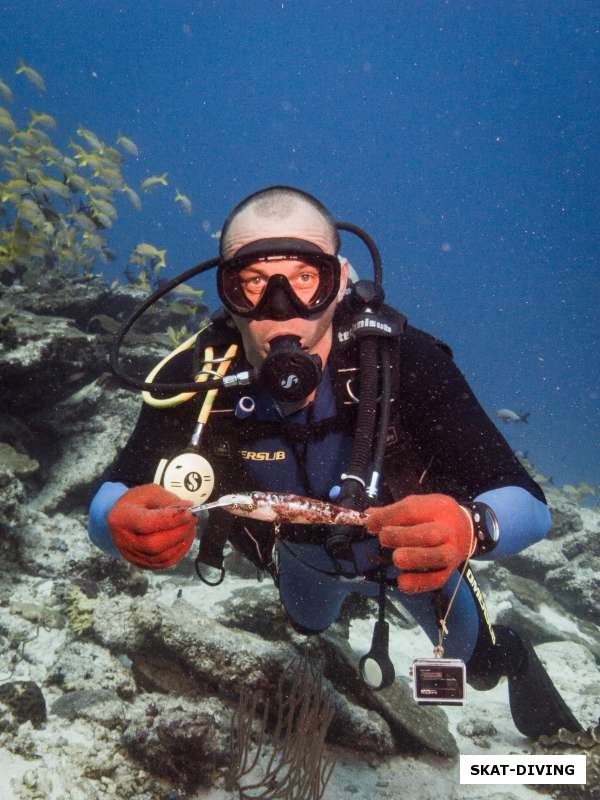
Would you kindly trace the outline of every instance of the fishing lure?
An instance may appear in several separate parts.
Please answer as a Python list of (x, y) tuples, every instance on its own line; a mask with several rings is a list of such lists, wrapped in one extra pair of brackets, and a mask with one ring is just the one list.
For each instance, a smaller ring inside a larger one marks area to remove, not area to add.
[(274, 523), (367, 526), (368, 512), (344, 508), (330, 503), (294, 494), (255, 491), (247, 494), (233, 494), (225, 495), (215, 501), (192, 507), (190, 511), (196, 514), (216, 508), (221, 508), (237, 516)]

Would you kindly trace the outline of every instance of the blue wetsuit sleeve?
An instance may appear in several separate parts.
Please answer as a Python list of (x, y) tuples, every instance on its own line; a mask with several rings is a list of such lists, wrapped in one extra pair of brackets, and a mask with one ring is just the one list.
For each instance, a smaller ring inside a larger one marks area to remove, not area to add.
[(109, 512), (117, 501), (129, 489), (122, 483), (104, 482), (92, 500), (89, 510), (88, 531), (91, 540), (94, 544), (105, 552), (116, 557), (121, 557), (119, 552), (113, 543), (107, 519)]
[(477, 496), (476, 500), (486, 503), (494, 512), (498, 521), (500, 534), (498, 544), (489, 554), (478, 557), (482, 560), (493, 560), (515, 554), (545, 537), (550, 529), (551, 525), (551, 514), (547, 505), (536, 498), (526, 490), (517, 486), (507, 486), (487, 491)]

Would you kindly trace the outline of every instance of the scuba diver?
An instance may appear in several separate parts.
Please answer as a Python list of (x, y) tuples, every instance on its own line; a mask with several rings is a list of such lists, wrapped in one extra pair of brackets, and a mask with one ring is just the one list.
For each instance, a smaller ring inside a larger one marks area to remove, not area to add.
[[(220, 256), (185, 272), (153, 295), (123, 326), (111, 355), (112, 369), (129, 387), (143, 390), (144, 405), (128, 443), (106, 475), (90, 506), (89, 531), (92, 541), (104, 551), (147, 569), (165, 569), (185, 558), (197, 535), (197, 509), (203, 509), (196, 569), (206, 584), (222, 581), (224, 548), (228, 542), (273, 578), (292, 627), (307, 635), (320, 633), (338, 618), (344, 599), (355, 593), (377, 599), (380, 605), (372, 645), (359, 667), (364, 680), (375, 689), (391, 684), (395, 675), (387, 650), (386, 597), (401, 603), (436, 645), (433, 659), (417, 659), (412, 668), (418, 702), (461, 702), (464, 680), (478, 690), (491, 689), (506, 675), (512, 716), (518, 731), (529, 737), (582, 728), (555, 688), (530, 643), (511, 628), (491, 623), (469, 559), (492, 560), (517, 553), (547, 535), (552, 520), (542, 490), (530, 477), (479, 404), (444, 342), (408, 324), (404, 316), (384, 303), (380, 256), (373, 240), (357, 226), (337, 221), (315, 197), (293, 187), (272, 186), (252, 194), (232, 210), (221, 231)], [(142, 383), (124, 374), (119, 364), (119, 347), (131, 325), (161, 296), (191, 276), (216, 267), (221, 307), (207, 326), (160, 362)], [(367, 524), (322, 524), (318, 512), (311, 524), (298, 524), (284, 514), (274, 523), (251, 513), (230, 513), (232, 501), (206, 501), (241, 492), (273, 493), (287, 508), (289, 494), (363, 513)], [(374, 264), (374, 280), (360, 280), (340, 252), (340, 230), (359, 236), (367, 247)]]

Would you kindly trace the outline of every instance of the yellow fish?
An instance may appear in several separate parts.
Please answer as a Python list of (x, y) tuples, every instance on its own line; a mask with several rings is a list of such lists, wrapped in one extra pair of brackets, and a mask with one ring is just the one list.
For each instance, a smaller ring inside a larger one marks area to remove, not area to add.
[(93, 177), (99, 178), (101, 180), (112, 190), (121, 190), (123, 186), (124, 182), (123, 178), (119, 170), (112, 168), (99, 166), (93, 173)]
[(80, 166), (87, 166), (95, 170), (102, 168), (103, 162), (100, 156), (96, 153), (91, 153), (84, 151), (76, 153), (75, 158), (79, 163)]
[(186, 213), (191, 214), (192, 212), (192, 204), (190, 200), (187, 196), (180, 193), (178, 189), (176, 189), (175, 201), (180, 203), (182, 208)]
[(133, 140), (121, 134), (120, 134), (116, 140), (119, 145), (129, 154), (137, 158), (139, 155), (139, 151), (137, 146)]
[(40, 112), (36, 112), (29, 108), (29, 112), (31, 117), (30, 126), (34, 126), (38, 124), (48, 128), (55, 129), (56, 127), (56, 122), (54, 118), (50, 115), (46, 113)]
[(158, 259), (158, 263), (156, 265), (157, 268), (166, 267), (166, 263), (165, 259), (166, 253), (166, 249), (159, 249), (152, 245), (144, 242), (137, 244), (134, 251), (138, 255), (147, 258)]
[(26, 146), (27, 147), (34, 148), (38, 145), (38, 141), (32, 131), (28, 130), (24, 131), (19, 131), (15, 133), (11, 136), (11, 141), (15, 141)]
[(130, 187), (125, 184), (121, 191), (123, 191), (127, 196), (132, 206), (137, 210), (141, 210), (142, 205), (139, 195)]
[(102, 184), (88, 184), (85, 190), (87, 194), (93, 198), (99, 197), (107, 200), (112, 199), (113, 195), (113, 190), (109, 187)]
[(0, 129), (6, 130), (12, 134), (16, 133), (16, 126), (14, 121), (10, 113), (4, 108), (0, 106)]
[(107, 216), (113, 219), (117, 217), (117, 212), (115, 208), (108, 202), (104, 200), (99, 198), (94, 197), (90, 200), (95, 211), (97, 210), (102, 214)]
[(148, 290), (149, 284), (147, 276), (145, 271), (139, 272), (137, 283), (131, 284), (132, 288), (142, 289), (144, 290)]
[(45, 91), (46, 87), (44, 79), (36, 70), (29, 66), (20, 58), (19, 61), (19, 65), (15, 72), (18, 74), (24, 74), (27, 79), (40, 91)]
[(4, 184), (0, 184), (0, 189), (2, 192), (0, 199), (3, 202), (14, 196), (19, 196), (30, 191), (31, 187), (29, 183), (25, 180), (19, 178), (11, 180)]
[(2, 166), (4, 171), (8, 173), (11, 177), (15, 179), (19, 179), (23, 172), (21, 168), (14, 162), (9, 161), (5, 161)]
[(118, 165), (123, 161), (123, 157), (119, 151), (112, 147), (108, 147), (102, 144), (99, 152), (103, 157), (111, 166)]
[(59, 150), (51, 145), (43, 144), (36, 148), (36, 154), (38, 158), (46, 160), (49, 163), (61, 165), (63, 164), (63, 157)]
[(18, 213), (19, 217), (28, 221), (33, 227), (41, 227), (45, 223), (45, 219), (36, 203), (29, 199), (24, 198), (18, 206)]
[(6, 102), (13, 102), (13, 95), (12, 91), (8, 85), (0, 78), (0, 93)]
[(70, 199), (71, 191), (67, 185), (53, 178), (47, 177), (43, 177), (38, 184), (41, 188), (45, 189), (51, 193), (59, 196), (66, 200)]
[(112, 220), (109, 216), (98, 211), (94, 209), (93, 214), (94, 218), (99, 224), (102, 228), (112, 228)]
[(75, 222), (85, 231), (89, 233), (94, 233), (97, 229), (97, 227), (91, 218), (84, 214), (80, 212), (75, 212), (72, 217)]
[(193, 288), (185, 284), (181, 284), (181, 285), (173, 289), (174, 293), (186, 296), (199, 298), (203, 296), (204, 290), (193, 289)]
[(91, 147), (95, 150), (101, 150), (103, 146), (99, 138), (90, 130), (81, 126), (77, 128), (77, 133), (80, 137), (84, 138), (89, 145)]
[(74, 172), (68, 174), (65, 179), (68, 185), (75, 191), (86, 192), (88, 187), (88, 183), (84, 177)]
[(84, 231), (82, 237), (85, 242), (88, 246), (98, 250), (101, 250), (105, 243), (103, 239), (99, 234), (91, 232)]
[(153, 188), (154, 186), (161, 185), (168, 186), (167, 177), (168, 173), (166, 172), (159, 176), (151, 176), (142, 181), (141, 186), (142, 190), (146, 192)]
[(29, 133), (36, 139), (38, 146), (43, 145), (47, 146), (51, 146), (52, 142), (49, 136), (40, 128), (32, 127), (31, 124), (28, 129)]

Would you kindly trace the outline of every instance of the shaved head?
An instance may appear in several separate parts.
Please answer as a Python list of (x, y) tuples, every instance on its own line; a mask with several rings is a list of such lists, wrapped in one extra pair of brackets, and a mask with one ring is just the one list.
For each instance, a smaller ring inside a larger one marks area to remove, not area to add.
[(335, 254), (340, 244), (334, 218), (326, 208), (315, 198), (300, 190), (285, 186), (273, 186), (252, 194), (235, 207), (225, 222), (221, 237), (220, 248), (222, 257), (230, 258), (242, 247), (254, 241), (266, 238), (295, 238), (307, 240), (315, 244), (325, 252)]

